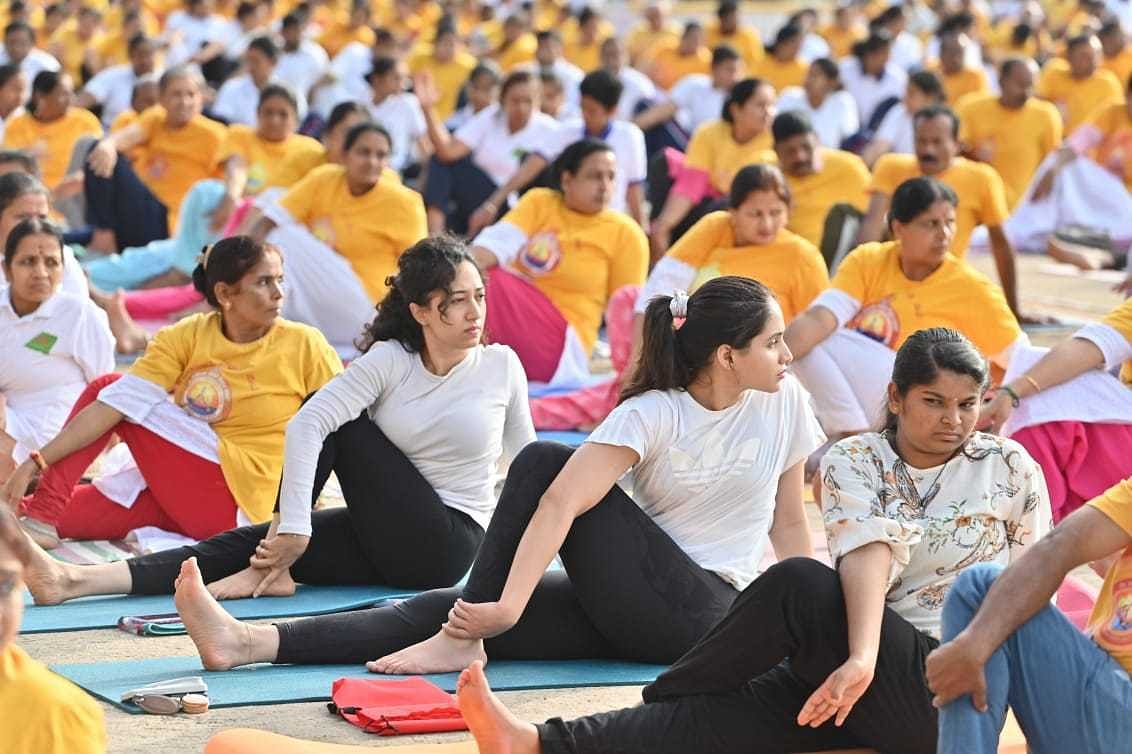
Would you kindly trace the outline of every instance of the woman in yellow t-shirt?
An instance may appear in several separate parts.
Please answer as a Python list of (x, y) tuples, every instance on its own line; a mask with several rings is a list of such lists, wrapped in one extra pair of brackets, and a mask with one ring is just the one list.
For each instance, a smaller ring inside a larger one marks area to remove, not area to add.
[(710, 211), (724, 207), (723, 198), (729, 190), (735, 173), (742, 167), (753, 162), (758, 153), (772, 146), (770, 125), (774, 115), (775, 88), (761, 79), (747, 78), (735, 84), (723, 104), (720, 120), (707, 122), (696, 129), (683, 156), (673, 150), (667, 151), (669, 187), (650, 187), (654, 219), (650, 240), (653, 260), (657, 259), (697, 220)]
[(290, 151), (282, 160), (267, 176), (267, 188), (289, 188), (316, 168), (328, 164), (343, 164), (345, 158), (344, 143), (346, 135), (352, 127), (364, 121), (370, 120), (368, 112), (363, 104), (353, 101), (347, 101), (337, 105), (332, 109), (321, 135), (322, 149), (320, 153), (315, 153), (305, 150)]
[(561, 386), (579, 386), (589, 380), (588, 364), (606, 308), (622, 287), (633, 286), (632, 294), (622, 294), (630, 314), (636, 289), (645, 280), (648, 264), (647, 240), (639, 226), (624, 214), (609, 209), (617, 166), (613, 152), (606, 143), (586, 138), (567, 147), (552, 166), (558, 189), (530, 189), (500, 221), (484, 229), (473, 241), (473, 253), (483, 269), (488, 271), (488, 297), (497, 304), (488, 308), (487, 330), (493, 339), (516, 350), (530, 380)]
[(394, 273), (400, 254), (428, 234), (424, 206), (419, 194), (384, 176), (393, 143), (387, 131), (375, 122), (361, 122), (349, 130), (344, 141), (344, 165), (328, 164), (315, 169), (292, 187), (273, 205), (262, 205), (263, 215), (250, 235), (271, 241), (289, 250), (285, 268), (290, 292), (284, 314), (317, 327), (345, 357), (357, 354), (354, 344), (370, 311), (386, 294), (388, 277)]
[(3, 142), (5, 147), (26, 150), (38, 159), (45, 184), (54, 191), (64, 179), (77, 142), (84, 137), (97, 138), (102, 134), (102, 125), (95, 116), (87, 110), (71, 106), (73, 98), (72, 80), (68, 74), (43, 70), (34, 78), (30, 103), (27, 111), (11, 119), (6, 125)]
[(894, 192), (888, 220), (893, 242), (864, 244), (852, 251), (840, 265), (830, 285), (786, 330), (785, 338), (795, 356), (794, 371), (814, 398), (819, 419), (830, 438), (858, 433), (878, 424), (896, 350), (916, 330), (945, 326), (963, 333), (992, 362), (1005, 370), (1015, 349), (1028, 342), (1010, 310), (1000, 287), (948, 251), (955, 231), (956, 194), (948, 185), (922, 176), (903, 182)]
[[(1071, 338), (1050, 349), (1030, 348), (1015, 354), (1002, 387), (984, 412), (994, 430), (1020, 442), (1041, 465), (1048, 484), (1055, 523), (1124, 478), (1132, 477), (1132, 355), (1132, 299), (1128, 299), (1100, 321), (1083, 326)], [(1111, 374), (1120, 368), (1119, 378)]]
[(777, 32), (774, 42), (766, 47), (766, 54), (752, 70), (752, 74), (772, 85), (778, 92), (787, 88), (800, 86), (804, 83), (809, 64), (799, 56), (805, 33), (802, 27), (793, 23), (788, 23)]
[[(81, 539), (119, 539), (138, 527), (155, 526), (200, 540), (244, 522), (260, 523), (271, 518), (282, 466), (284, 429), (303, 401), (342, 369), (340, 360), (317, 330), (281, 318), (283, 261), (279, 248), (240, 235), (219, 242), (206, 251), (192, 278), (215, 311), (196, 315), (158, 332), (141, 358), (125, 373), (98, 377), (82, 392), (63, 431), (18, 467), (0, 491), (0, 499), (32, 520), (37, 541), (51, 546), (59, 536)], [(81, 477), (114, 435), (120, 437), (137, 467), (132, 482), (107, 495), (92, 484), (77, 485)], [(21, 500), (37, 470), (42, 473), (35, 494)]]

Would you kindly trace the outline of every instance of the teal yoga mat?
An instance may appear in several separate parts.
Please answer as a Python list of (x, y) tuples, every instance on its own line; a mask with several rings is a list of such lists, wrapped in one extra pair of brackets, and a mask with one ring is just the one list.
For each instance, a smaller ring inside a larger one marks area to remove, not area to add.
[[(134, 705), (121, 703), (120, 695), (127, 690), (158, 681), (184, 676), (202, 675), (207, 684), (211, 708), (321, 701), (329, 700), (333, 681), (344, 677), (397, 678), (369, 674), (362, 665), (255, 665), (224, 672), (204, 672), (197, 657), (172, 657), (146, 660), (51, 666), (53, 671), (69, 679), (95, 696), (129, 712), (141, 713)], [(570, 661), (493, 661), (485, 667), (488, 678), (494, 690), (550, 689), (601, 686), (645, 685), (655, 679), (665, 666), (606, 660), (574, 660)], [(448, 692), (454, 692), (458, 673), (423, 676)]]
[[(176, 613), (172, 595), (150, 596), (128, 596), (122, 595), (82, 598), (54, 606), (33, 606), (29, 594), (25, 592), (25, 610), (20, 633), (39, 633), (114, 628), (121, 616), (144, 616)], [(251, 619), (318, 615), (367, 607), (386, 599), (413, 596), (416, 591), (378, 586), (317, 586), (299, 585), (295, 595), (288, 597), (265, 597), (225, 601), (219, 603), (238, 619)]]
[(536, 432), (537, 439), (541, 441), (549, 441), (558, 442), (575, 448), (580, 446), (590, 434), (588, 432), (572, 431), (562, 431), (544, 430)]

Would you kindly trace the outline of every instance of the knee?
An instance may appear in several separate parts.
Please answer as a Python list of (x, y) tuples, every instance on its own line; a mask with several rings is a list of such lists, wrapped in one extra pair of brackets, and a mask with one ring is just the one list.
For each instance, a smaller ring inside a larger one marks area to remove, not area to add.
[(1004, 569), (1001, 565), (994, 563), (978, 563), (964, 570), (957, 578), (951, 587), (949, 595), (955, 595), (976, 604), (981, 603), (992, 585)]
[(568, 447), (559, 443), (543, 441), (537, 441), (527, 445), (512, 461), (508, 476), (514, 475), (527, 476), (533, 474), (548, 475), (552, 478), (560, 472), (573, 451)]
[(772, 584), (780, 584), (788, 590), (804, 588), (808, 594), (831, 585), (839, 588), (840, 582), (836, 572), (828, 566), (815, 559), (807, 557), (793, 557), (778, 562), (769, 568), (757, 580)]

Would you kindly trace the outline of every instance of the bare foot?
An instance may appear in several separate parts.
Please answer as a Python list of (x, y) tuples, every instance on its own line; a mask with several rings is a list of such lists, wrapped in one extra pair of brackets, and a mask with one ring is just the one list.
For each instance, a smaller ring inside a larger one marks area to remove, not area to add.
[(29, 534), (28, 538), (31, 542), (29, 548), (29, 559), (24, 571), (24, 581), (30, 592), (36, 605), (52, 605), (59, 604), (72, 597), (71, 588), (76, 581), (74, 569), (82, 567), (64, 563), (53, 558), (39, 545), (35, 538)]
[(487, 659), (482, 640), (456, 639), (440, 630), (435, 636), (400, 651), (367, 663), (367, 669), (376, 673), (413, 675), (419, 674), (457, 672), (478, 660), (482, 663), (486, 663)]
[[(253, 568), (249, 566), (241, 571), (207, 585), (208, 592), (217, 600), (227, 600), (251, 597), (254, 591), (268, 572), (267, 570)], [(283, 573), (277, 577), (260, 596), (292, 596), (295, 592), (296, 586), (289, 573)]]
[(251, 639), (248, 626), (238, 621), (225, 611), (209, 594), (204, 584), (195, 557), (183, 561), (175, 586), (174, 602), (190, 637), (194, 642), (206, 670), (224, 670), (250, 663)]
[(538, 754), (540, 748), (537, 730), (534, 725), (522, 721), (509, 711), (492, 692), (483, 671), (483, 663), (477, 661), (461, 672), (457, 686), (457, 696), (458, 706), (476, 742), (480, 754)]
[(134, 353), (145, 349), (149, 339), (148, 334), (137, 325), (127, 311), (125, 304), (125, 292), (120, 290), (110, 296), (104, 307), (108, 316), (110, 328), (116, 341), (117, 352), (125, 354)]

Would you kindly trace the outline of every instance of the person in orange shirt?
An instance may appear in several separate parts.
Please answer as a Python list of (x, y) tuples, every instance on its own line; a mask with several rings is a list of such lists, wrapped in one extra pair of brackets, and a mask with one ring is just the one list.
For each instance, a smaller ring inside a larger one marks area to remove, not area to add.
[(1101, 48), (1099, 41), (1092, 33), (1087, 32), (1066, 41), (1066, 59), (1053, 58), (1049, 61), (1043, 70), (1036, 89), (1037, 95), (1054, 103), (1062, 114), (1066, 132), (1071, 132), (1101, 105), (1120, 99), (1124, 83), (1119, 81), (1110, 71), (1100, 68)]
[(985, 72), (980, 68), (968, 67), (966, 61), (971, 40), (965, 35), (957, 33), (949, 33), (941, 37), (939, 43), (939, 64), (937, 70), (945, 91), (947, 103), (953, 107), (965, 96), (982, 93), (989, 93), (990, 89)]
[(596, 70), (601, 65), (601, 45), (610, 33), (609, 24), (595, 11), (587, 6), (578, 14), (575, 32), (565, 37), (564, 46), (564, 58), (584, 73)]
[(1003, 181), (992, 167), (960, 157), (958, 139), (960, 123), (955, 113), (945, 106), (931, 106), (918, 112), (914, 117), (916, 156), (889, 154), (880, 158), (874, 167), (870, 203), (858, 237), (860, 243), (880, 241), (884, 233), (885, 220), (895, 188), (908, 179), (918, 176), (929, 176), (947, 184), (958, 194), (957, 223), (951, 242), (951, 253), (962, 259), (966, 254), (973, 231), (979, 224), (986, 227), (998, 274), (1012, 312), (1018, 313), (1014, 250), (1003, 228), (1008, 212)]
[(102, 29), (102, 13), (95, 8), (85, 5), (79, 8), (76, 25), (72, 28), (62, 27), (48, 42), (47, 49), (60, 63), (65, 71), (70, 74), (74, 81), (84, 83), (98, 71), (101, 62), (97, 53), (104, 36)]
[(723, 105), (720, 120), (707, 122), (695, 131), (684, 156), (673, 150), (665, 152), (668, 158), (667, 187), (649, 186), (654, 218), (650, 239), (653, 260), (659, 259), (676, 240), (697, 220), (708, 212), (719, 208), (720, 199), (728, 193), (733, 178), (740, 168), (753, 161), (755, 156), (771, 146), (770, 124), (774, 116), (775, 89), (766, 82), (749, 78), (739, 82), (733, 87)]
[(684, 76), (695, 73), (706, 74), (710, 72), (711, 64), (711, 53), (705, 45), (703, 27), (697, 22), (689, 22), (685, 26), (678, 43), (659, 43), (649, 51), (640, 66), (661, 89), (669, 90)]
[(375, 34), (370, 25), (370, 6), (367, 0), (354, 0), (348, 17), (344, 20), (336, 23), (329, 28), (318, 38), (318, 42), (326, 51), (331, 58), (335, 57), (344, 47), (352, 42), (358, 42), (368, 47), (374, 44)]
[(649, 0), (642, 13), (643, 21), (629, 33), (625, 43), (631, 64), (640, 66), (652, 49), (671, 44), (678, 44), (682, 31), (668, 20), (670, 9), (668, 0)]
[(754, 71), (756, 66), (766, 55), (757, 29), (740, 24), (738, 3), (734, 0), (722, 0), (718, 5), (716, 15), (718, 19), (706, 29), (706, 45), (713, 50), (720, 45), (727, 45), (738, 52), (748, 71)]
[(464, 51), (454, 27), (443, 22), (437, 28), (432, 44), (411, 57), (408, 62), (409, 71), (414, 77), (427, 71), (435, 83), (441, 98), (436, 107), (437, 114), (443, 119), (448, 119), (456, 110), (460, 94), (468, 79), (470, 73), (476, 66), (476, 58)]
[(805, 34), (804, 30), (800, 25), (788, 24), (778, 30), (774, 42), (767, 46), (764, 58), (752, 70), (754, 75), (774, 86), (778, 92), (787, 88), (800, 86), (804, 83), (808, 68), (807, 62), (801, 59), (799, 55)]
[(832, 22), (818, 30), (818, 34), (826, 41), (830, 48), (830, 57), (836, 61), (851, 55), (854, 44), (868, 37), (868, 28), (859, 22), (856, 7), (850, 4), (840, 4), (834, 9)]
[[(179, 67), (165, 71), (159, 82), (161, 108), (153, 108), (124, 130), (104, 137), (90, 152), (84, 174), (84, 191), (90, 220), (96, 231), (91, 246), (111, 251), (130, 246), (143, 246), (151, 241), (168, 237), (175, 224), (181, 202), (196, 181), (218, 176), (227, 137), (224, 126), (201, 115), (203, 83), (194, 69)], [(119, 158), (119, 152), (127, 154), (136, 147), (145, 147), (142, 161), (135, 165)]]
[(492, 52), (492, 56), (504, 74), (508, 73), (519, 66), (534, 61), (537, 45), (537, 40), (529, 28), (529, 22), (526, 16), (520, 12), (507, 17), (503, 23), (503, 39), (499, 46)]
[(1119, 21), (1113, 19), (1106, 22), (1098, 32), (1098, 38), (1101, 44), (1103, 57), (1101, 67), (1113, 73), (1121, 84), (1125, 85), (1132, 73), (1132, 45), (1129, 45), (1126, 35)]

